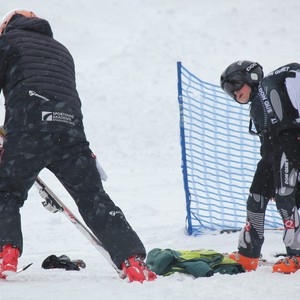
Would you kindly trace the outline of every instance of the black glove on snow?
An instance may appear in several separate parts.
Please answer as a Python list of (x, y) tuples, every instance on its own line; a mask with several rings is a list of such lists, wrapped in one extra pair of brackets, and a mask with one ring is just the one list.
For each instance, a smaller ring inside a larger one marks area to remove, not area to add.
[(84, 268), (86, 267), (85, 263), (81, 260), (73, 260), (71, 261), (69, 257), (65, 255), (62, 255), (58, 257), (55, 255), (50, 255), (43, 261), (42, 266), (43, 269), (52, 269), (56, 268), (68, 270), (75, 270), (79, 271), (81, 269), (79, 268)]

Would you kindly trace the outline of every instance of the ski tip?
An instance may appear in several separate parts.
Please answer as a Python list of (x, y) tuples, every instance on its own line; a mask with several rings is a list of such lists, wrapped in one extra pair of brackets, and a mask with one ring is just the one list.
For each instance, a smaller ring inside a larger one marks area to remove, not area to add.
[(33, 263), (31, 263), (27, 265), (22, 268), (23, 270), (23, 271), (29, 268)]
[(16, 273), (19, 273), (24, 271), (28, 269), (33, 263), (30, 263), (26, 265), (19, 269), (18, 269)]

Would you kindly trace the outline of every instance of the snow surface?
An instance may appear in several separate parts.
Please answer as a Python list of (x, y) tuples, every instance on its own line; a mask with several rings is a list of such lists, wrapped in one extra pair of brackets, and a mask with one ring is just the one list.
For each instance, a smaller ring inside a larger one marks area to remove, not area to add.
[[(15, 8), (28, 8), (50, 21), (56, 38), (68, 46), (76, 62), (78, 89), (82, 100), (86, 133), (93, 149), (109, 176), (104, 186), (112, 198), (124, 211), (128, 220), (140, 236), (148, 250), (155, 248), (190, 249), (209, 248), (222, 252), (230, 252), (236, 250), (238, 234), (191, 237), (184, 234), (185, 212), (185, 201), (180, 164), (179, 121), (177, 98), (177, 85), (176, 62), (180, 60), (184, 66), (206, 81), (218, 84), (220, 72), (230, 63), (241, 58), (260, 62), (267, 72), (289, 62), (299, 61), (300, 48), (297, 41), (300, 25), (300, 0), (253, 0), (249, 1), (237, 0), (87, 0), (30, 0), (24, 1), (10, 0), (1, 2), (0, 16)], [(53, 299), (57, 300), (70, 299), (179, 299), (225, 299), (270, 299), (275, 300), (298, 295), (300, 291), (300, 272), (290, 275), (273, 274), (270, 267), (261, 267), (255, 272), (235, 276), (223, 275), (199, 279), (177, 274), (151, 282), (130, 284), (118, 278), (117, 274), (97, 251), (62, 214), (51, 214), (42, 207), (37, 190), (33, 186), (22, 212), (24, 243), (24, 253), (20, 260), (20, 266), (33, 261), (32, 267), (16, 277), (0, 283), (0, 299)], [(41, 269), (41, 262), (50, 254), (66, 254), (73, 258), (80, 258), (86, 260), (87, 268), (78, 272)], [(282, 232), (267, 231), (263, 252), (266, 258), (273, 260), (272, 253), (283, 251)], [(52, 174), (44, 170), (40, 175), (73, 211), (77, 211), (71, 199)], [(4, 115), (4, 108), (0, 112), (1, 121)]]

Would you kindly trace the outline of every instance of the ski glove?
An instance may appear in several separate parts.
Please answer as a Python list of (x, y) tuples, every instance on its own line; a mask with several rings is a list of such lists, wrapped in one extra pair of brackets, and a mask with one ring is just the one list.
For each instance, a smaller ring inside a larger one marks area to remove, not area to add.
[(75, 270), (79, 271), (81, 268), (85, 268), (86, 266), (86, 264), (81, 260), (71, 260), (68, 256), (64, 255), (62, 255), (58, 257), (55, 255), (50, 255), (43, 261), (42, 266), (43, 269), (53, 269), (57, 268), (60, 269), (64, 269), (68, 271), (71, 270)]

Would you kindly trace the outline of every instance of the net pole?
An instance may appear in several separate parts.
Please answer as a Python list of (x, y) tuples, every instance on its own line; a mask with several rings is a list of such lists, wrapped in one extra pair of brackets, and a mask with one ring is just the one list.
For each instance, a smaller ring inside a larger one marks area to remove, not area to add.
[(186, 206), (187, 216), (186, 220), (187, 224), (186, 229), (187, 232), (190, 236), (192, 234), (193, 230), (191, 222), (191, 208), (190, 210), (191, 199), (188, 184), (187, 164), (186, 159), (185, 137), (184, 120), (183, 104), (182, 95), (182, 83), (181, 72), (182, 66), (181, 62), (177, 62), (177, 66), (178, 86), (177, 84), (178, 90), (178, 98), (180, 114), (180, 138), (182, 153), (182, 170), (183, 174), (184, 188), (186, 200)]

